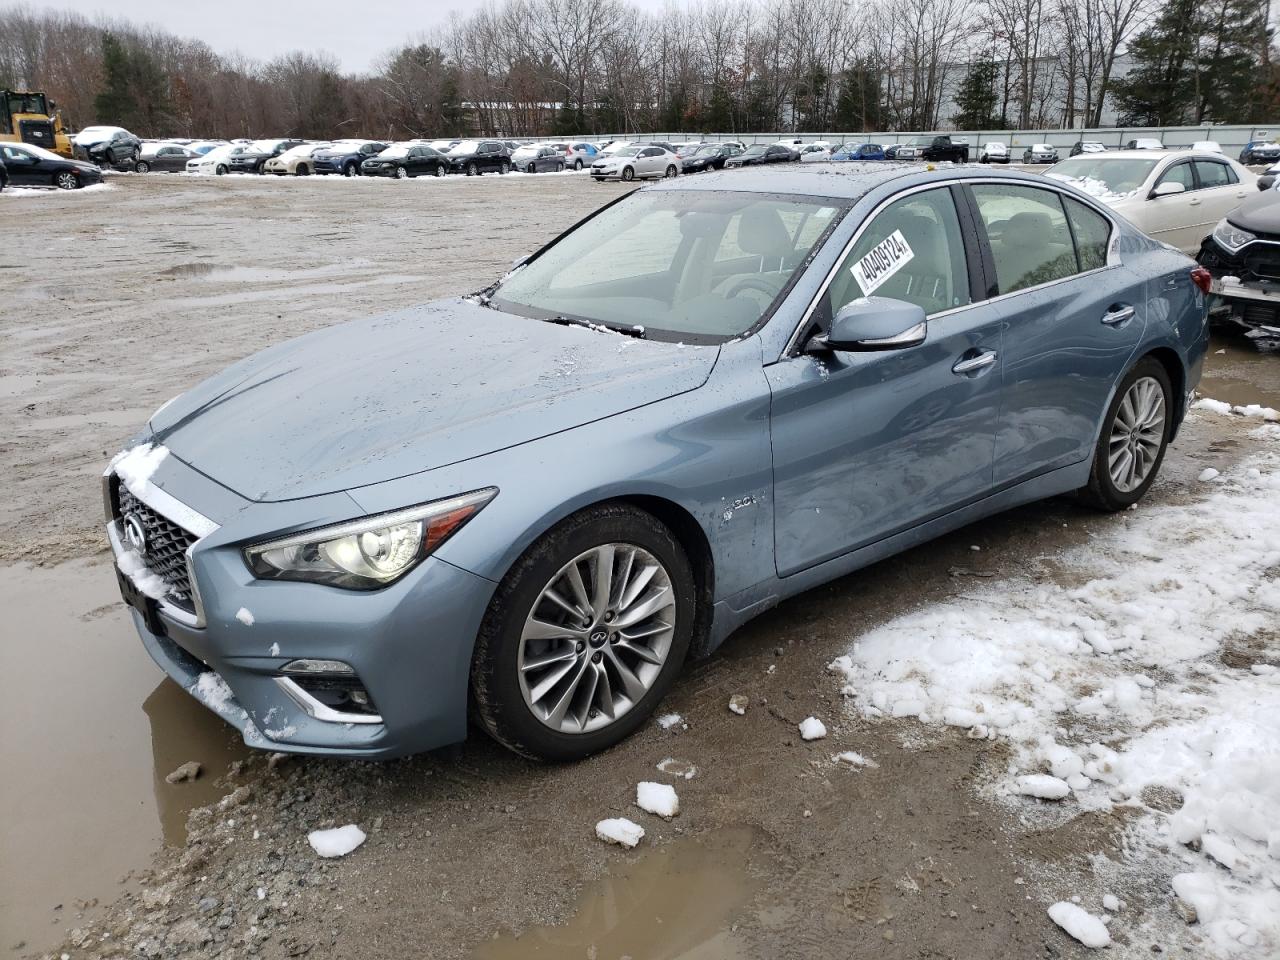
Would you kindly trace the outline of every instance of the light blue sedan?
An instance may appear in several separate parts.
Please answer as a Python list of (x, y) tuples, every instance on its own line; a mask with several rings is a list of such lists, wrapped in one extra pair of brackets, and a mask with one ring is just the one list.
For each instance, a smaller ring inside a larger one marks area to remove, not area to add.
[(373, 758), (409, 754), (463, 739), (470, 705), (486, 731), (517, 752), (547, 758), (579, 758), (617, 742), (647, 720), (690, 657), (705, 656), (742, 624), (788, 597), (1001, 510), (1069, 492), (1106, 511), (1124, 510), (1148, 491), (1199, 379), (1207, 345), (1205, 271), (1067, 185), (1020, 173), (910, 167), (801, 169), (798, 165), (667, 181), (611, 202), (482, 292), (325, 329), (252, 355), (164, 406), (103, 475), (107, 524), (123, 592), (146, 648), (162, 669), (239, 729), (249, 744), (274, 750)]

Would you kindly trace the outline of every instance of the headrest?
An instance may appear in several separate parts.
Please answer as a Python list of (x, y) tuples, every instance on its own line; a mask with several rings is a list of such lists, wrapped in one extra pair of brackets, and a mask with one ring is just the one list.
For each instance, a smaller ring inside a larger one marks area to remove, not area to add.
[(792, 251), (793, 245), (789, 234), (777, 210), (769, 206), (756, 204), (746, 208), (739, 221), (737, 240), (739, 247), (751, 255), (773, 257), (784, 257)]

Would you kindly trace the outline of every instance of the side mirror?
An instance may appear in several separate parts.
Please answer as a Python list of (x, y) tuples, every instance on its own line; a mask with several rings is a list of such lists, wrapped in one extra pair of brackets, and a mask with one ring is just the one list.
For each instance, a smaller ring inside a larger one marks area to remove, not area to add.
[(863, 297), (846, 304), (835, 315), (829, 332), (811, 339), (806, 349), (813, 352), (839, 351), (860, 352), (902, 349), (919, 345), (925, 341), (927, 333), (926, 314), (921, 306), (885, 297)]
[(1274, 187), (1276, 180), (1276, 176), (1267, 174), (1259, 177), (1256, 183), (1259, 190), (1264, 192), (1270, 190)]
[(1167, 181), (1159, 184), (1152, 190), (1149, 196), (1151, 199), (1178, 194), (1185, 192), (1185, 186), (1179, 182)]

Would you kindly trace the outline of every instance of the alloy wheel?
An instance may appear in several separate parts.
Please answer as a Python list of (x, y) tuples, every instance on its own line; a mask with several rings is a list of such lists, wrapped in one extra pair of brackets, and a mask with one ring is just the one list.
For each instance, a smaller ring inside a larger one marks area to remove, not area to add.
[(630, 543), (609, 543), (586, 550), (560, 569), (541, 591), (522, 628), (517, 661), (520, 689), (527, 707), (542, 724), (564, 734), (586, 733), (606, 727), (634, 708), (660, 676), (675, 634), (676, 597), (669, 572), (651, 552)]
[(79, 177), (73, 172), (63, 172), (58, 175), (55, 182), (58, 188), (66, 190), (76, 189), (79, 185)]
[(1146, 480), (1159, 456), (1164, 440), (1166, 417), (1164, 393), (1160, 383), (1151, 377), (1141, 377), (1130, 386), (1116, 412), (1111, 428), (1108, 445), (1108, 469), (1113, 485), (1123, 493), (1129, 493), (1138, 488)]

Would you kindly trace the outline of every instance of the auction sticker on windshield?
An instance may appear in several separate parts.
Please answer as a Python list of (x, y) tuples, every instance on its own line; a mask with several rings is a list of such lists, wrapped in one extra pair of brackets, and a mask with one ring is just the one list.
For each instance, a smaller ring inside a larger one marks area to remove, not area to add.
[(889, 236), (874, 247), (864, 256), (854, 263), (850, 269), (865, 295), (869, 295), (891, 277), (915, 256), (900, 230), (894, 230)]

